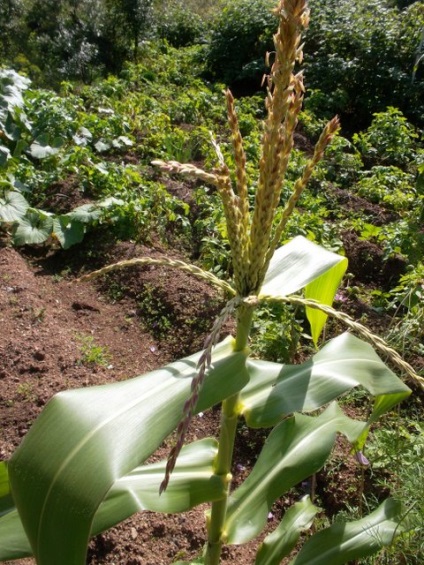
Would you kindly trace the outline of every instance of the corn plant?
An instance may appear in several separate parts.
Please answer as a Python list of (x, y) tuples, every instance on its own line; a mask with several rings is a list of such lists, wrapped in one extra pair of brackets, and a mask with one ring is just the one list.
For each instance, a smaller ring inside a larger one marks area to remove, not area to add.
[[(329, 457), (338, 432), (346, 435), (359, 461), (366, 462), (362, 453), (369, 428), (378, 417), (410, 394), (410, 389), (384, 364), (368, 341), (412, 379), (423, 382), (405, 362), (378, 337), (331, 305), (348, 260), (298, 236), (280, 247), (289, 218), (314, 169), (339, 125), (336, 118), (327, 124), (289, 199), (281, 204), (280, 199), (293, 142), (293, 136), (304, 93), (302, 75), (294, 72), (296, 62), (302, 59), (301, 33), (308, 22), (307, 0), (280, 0), (274, 11), (279, 23), (274, 39), (275, 51), (267, 84), (266, 109), (258, 180), (254, 201), (250, 203), (251, 188), (246, 174), (245, 155), (233, 98), (229, 90), (225, 94), (236, 170), (230, 171), (215, 140), (217, 167), (211, 173), (186, 163), (155, 161), (165, 171), (197, 177), (217, 188), (225, 212), (233, 273), (231, 280), (223, 280), (197, 266), (170, 259), (140, 258), (111, 265), (89, 276), (94, 276), (131, 265), (159, 264), (185, 271), (218, 287), (229, 299), (213, 325), (202, 351), (132, 380), (97, 387), (61, 392), (50, 401), (6, 466), (0, 465), (0, 559), (12, 559), (33, 554), (38, 565), (84, 565), (89, 538), (139, 511), (182, 512), (207, 501), (211, 505), (206, 520), (206, 540), (203, 554), (191, 563), (218, 564), (224, 544), (242, 544), (257, 537), (265, 526), (272, 503), (284, 493), (319, 470)], [(281, 364), (251, 357), (249, 350), (249, 334), (256, 307), (271, 301), (305, 308), (313, 340), (317, 345), (328, 315), (336, 318), (350, 329), (327, 343), (303, 364)], [(338, 564), (373, 554), (407, 528), (401, 503), (389, 498), (370, 515), (348, 524), (339, 523), (311, 534), (291, 564)], [(259, 544), (255, 564), (276, 565), (294, 549), (302, 532), (308, 531), (318, 510), (307, 496), (286, 511), (279, 526)], [(270, 428), (270, 435), (245, 482), (233, 490), (231, 473), (237, 424), (242, 417), (250, 428)], [(221, 403), (220, 437), (208, 438), (185, 445), (186, 431), (193, 415)], [(376, 399), (367, 422), (346, 416), (336, 398), (358, 385)], [(166, 462), (150, 464), (144, 463), (174, 429), (178, 436)], [(220, 341), (221, 329), (230, 315), (236, 318), (236, 334)]]

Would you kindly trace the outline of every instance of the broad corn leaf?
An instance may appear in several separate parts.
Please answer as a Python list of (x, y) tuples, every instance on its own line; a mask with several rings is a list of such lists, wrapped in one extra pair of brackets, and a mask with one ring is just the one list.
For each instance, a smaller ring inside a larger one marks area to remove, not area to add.
[[(96, 511), (115, 482), (145, 461), (176, 426), (181, 418), (183, 407), (191, 391), (191, 385), (200, 353), (192, 356), (132, 380), (86, 389), (72, 390), (56, 395), (43, 411), (10, 461), (9, 472), (13, 496), (38, 565), (84, 565), (86, 549)], [(238, 392), (247, 383), (248, 377), (245, 367), (245, 353), (233, 353), (232, 339), (216, 346), (212, 359), (212, 366), (200, 395), (196, 410), (203, 410)]]
[[(138, 467), (125, 476), (118, 479), (111, 488), (94, 516), (91, 535), (95, 535), (115, 525), (138, 511), (147, 510), (161, 512), (182, 512), (202, 503), (212, 501), (222, 497), (226, 486), (223, 479), (214, 474), (213, 464), (217, 451), (217, 443), (215, 439), (207, 438), (183, 447), (166, 491), (159, 496), (159, 486), (165, 473), (166, 461)], [(0, 561), (21, 558), (32, 554), (31, 548), (13, 501), (9, 498), (4, 514), (0, 513)], [(0, 509), (5, 506), (7, 491), (0, 500)]]
[(109, 491), (105, 500), (101, 505), (94, 518), (92, 533), (94, 535), (120, 522), (136, 512), (144, 510), (171, 513), (187, 511), (197, 505), (222, 498), (225, 492), (226, 485), (224, 479), (214, 474), (213, 463), (217, 453), (217, 441), (211, 438), (207, 438), (185, 446), (180, 453), (168, 487), (160, 496), (159, 489), (165, 473), (166, 461), (138, 467), (125, 476), (117, 480)]
[[(340, 282), (347, 268), (347, 258), (329, 251), (301, 236), (298, 236), (276, 251), (270, 263), (261, 291), (260, 295), (269, 296), (275, 298), (287, 296), (305, 288), (306, 298), (312, 298), (326, 305), (331, 305)], [(316, 343), (327, 319), (327, 315), (317, 309), (307, 308), (307, 316), (310, 323), (313, 340)]]
[[(337, 265), (340, 267), (328, 277), (332, 279), (340, 278), (347, 266), (347, 258), (329, 251), (301, 236), (297, 236), (287, 244), (276, 250), (268, 268), (260, 294), (277, 298), (287, 296), (300, 290), (321, 277)], [(314, 296), (316, 298), (324, 292), (317, 289)]]
[(16, 508), (11, 508), (9, 511), (0, 516), (0, 562), (28, 557), (32, 555), (32, 550), (24, 530), (23, 526)]
[(279, 565), (283, 557), (287, 556), (296, 544), (302, 531), (309, 529), (316, 514), (320, 510), (311, 501), (309, 496), (305, 496), (302, 500), (296, 503), (286, 511), (282, 520), (276, 530), (267, 536), (258, 549), (255, 565)]
[(411, 391), (381, 360), (370, 345), (348, 333), (344, 333), (330, 341), (308, 361), (298, 365), (286, 365), (264, 361), (249, 359), (247, 365), (250, 377), (249, 384), (242, 390), (240, 410), (250, 427), (269, 427), (274, 425), (285, 416), (296, 411), (310, 411), (315, 410), (335, 399), (340, 395), (359, 385), (369, 391), (376, 398), (374, 410), (370, 422), (408, 396)]
[(303, 547), (295, 559), (291, 561), (289, 565), (340, 565), (372, 555), (383, 547), (391, 544), (395, 536), (406, 530), (402, 523), (404, 515), (400, 502), (389, 498), (371, 514), (359, 520), (347, 524), (337, 523), (330, 527), (315, 534)]
[(320, 469), (327, 459), (333, 447), (337, 432), (342, 432), (352, 442), (360, 433), (366, 424), (351, 419), (344, 415), (335, 402), (327, 408), (320, 416), (311, 417), (298, 414), (281, 422), (270, 434), (251, 473), (242, 485), (230, 497), (227, 517), (224, 527), (226, 542), (230, 544), (239, 544), (247, 542), (259, 534), (266, 523), (269, 510), (274, 501), (285, 492)]
[[(309, 299), (313, 299), (322, 304), (331, 306), (340, 283), (346, 271), (348, 262), (346, 258), (340, 257), (340, 261), (330, 268), (323, 274), (308, 284), (305, 289), (305, 297)], [(314, 308), (307, 307), (306, 310), (307, 317), (311, 327), (311, 333), (313, 340), (316, 345), (328, 317), (324, 312)]]

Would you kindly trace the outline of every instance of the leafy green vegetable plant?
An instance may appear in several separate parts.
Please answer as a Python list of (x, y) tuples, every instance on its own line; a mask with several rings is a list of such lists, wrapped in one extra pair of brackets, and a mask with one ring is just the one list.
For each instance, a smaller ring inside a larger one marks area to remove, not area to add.
[[(189, 175), (215, 187), (222, 201), (231, 256), (232, 278), (226, 281), (193, 265), (173, 259), (142, 258), (121, 262), (90, 275), (94, 276), (131, 265), (158, 264), (182, 270), (211, 283), (228, 296), (228, 301), (212, 327), (203, 350), (150, 373), (123, 382), (63, 392), (51, 400), (9, 462), (0, 466), (0, 559), (11, 559), (33, 554), (38, 565), (84, 565), (89, 538), (138, 511), (181, 512), (205, 502), (211, 503), (206, 522), (207, 538), (203, 554), (194, 563), (217, 565), (224, 544), (242, 544), (257, 537), (265, 526), (271, 505), (284, 493), (319, 470), (330, 455), (338, 432), (346, 436), (360, 460), (370, 425), (411, 392), (380, 359), (366, 339), (413, 379), (421, 380), (405, 362), (378, 337), (331, 305), (348, 260), (299, 236), (280, 247), (289, 218), (314, 169), (338, 127), (338, 119), (328, 122), (289, 197), (280, 202), (304, 91), (302, 75), (294, 73), (295, 62), (302, 59), (301, 30), (308, 24), (307, 0), (280, 0), (275, 10), (279, 23), (268, 85), (258, 182), (251, 203), (244, 148), (231, 92), (225, 92), (235, 169), (230, 171), (215, 140), (217, 166), (212, 172), (173, 161), (154, 161), (165, 171)], [(317, 345), (328, 315), (335, 317), (360, 337), (345, 333), (329, 341), (308, 360), (299, 365), (278, 363), (251, 357), (249, 349), (249, 337), (256, 308), (271, 301), (306, 308), (313, 342)], [(401, 503), (389, 498), (370, 515), (349, 524), (336, 524), (311, 535), (291, 564), (336, 564), (373, 554), (407, 528)], [(302, 532), (308, 531), (318, 510), (307, 496), (287, 510), (279, 526), (259, 545), (255, 565), (276, 565), (293, 550)], [(271, 428), (270, 434), (248, 478), (238, 487), (232, 490), (233, 447), (240, 417), (251, 428)], [(184, 446), (185, 435), (192, 416), (221, 402), (219, 439), (206, 438)], [(368, 421), (358, 421), (345, 414), (335, 399), (358, 385), (376, 399)], [(167, 461), (148, 465), (145, 461), (174, 429), (178, 436)], [(235, 336), (219, 341), (222, 327), (231, 314), (236, 318)]]

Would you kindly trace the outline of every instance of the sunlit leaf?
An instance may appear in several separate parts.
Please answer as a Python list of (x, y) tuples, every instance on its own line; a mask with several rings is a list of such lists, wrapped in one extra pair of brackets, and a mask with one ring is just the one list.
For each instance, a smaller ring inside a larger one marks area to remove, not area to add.
[(40, 160), (46, 158), (55, 154), (59, 151), (58, 143), (55, 142), (52, 146), (48, 137), (49, 136), (43, 135), (36, 139), (29, 147), (28, 152), (32, 157)]
[[(277, 249), (270, 263), (260, 294), (272, 296), (277, 298), (287, 296), (303, 288), (326, 273), (337, 265), (345, 265), (345, 270), (347, 262), (346, 258), (326, 250), (320, 246), (313, 243), (301, 236), (297, 236), (284, 246)], [(336, 275), (332, 274), (330, 278)]]
[[(305, 290), (305, 298), (314, 299), (323, 304), (331, 306), (340, 283), (346, 271), (348, 262), (346, 258), (339, 256), (341, 260), (333, 266), (329, 268), (326, 272), (306, 285)], [(307, 307), (306, 310), (307, 317), (311, 327), (311, 334), (314, 342), (316, 345), (326, 322), (328, 315), (317, 309)]]
[(67, 214), (70, 219), (84, 224), (93, 222), (95, 220), (99, 219), (101, 215), (101, 211), (97, 205), (93, 204), (85, 204), (76, 208)]
[(29, 205), (27, 201), (21, 193), (17, 191), (5, 191), (3, 195), (0, 198), (0, 219), (5, 222), (14, 222), (22, 219), (29, 207)]
[(309, 496), (304, 496), (302, 500), (296, 503), (286, 511), (278, 527), (270, 534), (265, 539), (259, 547), (256, 558), (255, 565), (280, 565), (283, 558), (288, 555), (296, 544), (302, 531), (309, 529), (316, 514), (320, 510), (311, 501)]
[(341, 565), (373, 554), (383, 547), (391, 544), (396, 536), (406, 529), (401, 523), (405, 515), (399, 502), (389, 498), (371, 514), (357, 521), (345, 524), (339, 523), (319, 532), (309, 539), (295, 558), (291, 561), (289, 565)]
[(31, 208), (29, 208), (24, 217), (20, 219), (18, 224), (15, 229), (13, 236), (14, 243), (17, 245), (36, 244), (40, 244), (46, 241), (52, 233), (53, 225), (53, 218), (45, 212)]
[[(200, 353), (137, 378), (102, 386), (68, 391), (58, 394), (47, 405), (9, 462), (9, 472), (13, 495), (38, 564), (84, 565), (87, 545), (95, 513), (114, 483), (144, 461), (176, 426), (181, 418), (183, 406), (191, 390), (191, 385)], [(196, 409), (203, 410), (238, 392), (247, 383), (248, 377), (245, 367), (245, 353), (233, 353), (232, 340), (226, 340), (215, 348), (212, 360), (213, 364), (200, 394)]]
[(73, 245), (79, 243), (83, 240), (85, 232), (85, 227), (83, 223), (72, 219), (68, 214), (54, 217), (53, 222), (52, 235), (58, 239), (64, 249), (67, 249)]
[(327, 408), (320, 416), (312, 417), (298, 414), (281, 422), (270, 434), (251, 473), (241, 486), (230, 497), (227, 518), (224, 526), (227, 544), (245, 543), (258, 535), (267, 522), (268, 513), (274, 501), (285, 492), (320, 469), (324, 464), (332, 450), (337, 432), (342, 432), (351, 442), (357, 437), (365, 426), (365, 423), (353, 420), (344, 415), (335, 402)]
[(321, 407), (354, 387), (360, 385), (376, 398), (374, 419), (407, 397), (411, 391), (381, 360), (370, 345), (348, 333), (344, 333), (330, 341), (308, 361), (297, 365), (281, 364), (258, 360), (248, 360), (248, 369), (251, 380), (241, 393), (241, 411), (250, 427), (269, 427), (275, 424), (285, 416), (296, 411), (310, 411)]

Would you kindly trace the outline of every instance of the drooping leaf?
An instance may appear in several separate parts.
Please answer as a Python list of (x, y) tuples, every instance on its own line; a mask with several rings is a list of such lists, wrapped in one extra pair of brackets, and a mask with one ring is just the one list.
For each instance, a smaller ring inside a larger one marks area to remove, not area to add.
[(258, 360), (248, 360), (248, 369), (251, 379), (241, 393), (241, 411), (250, 427), (269, 427), (275, 424), (285, 416), (296, 411), (309, 411), (318, 409), (354, 387), (361, 385), (376, 398), (373, 420), (408, 396), (411, 391), (380, 359), (371, 346), (349, 333), (345, 333), (329, 341), (323, 348), (308, 361), (298, 365), (287, 365)]
[(29, 207), (24, 217), (20, 219), (14, 231), (13, 238), (15, 245), (38, 244), (45, 242), (51, 234), (53, 229), (53, 219), (50, 214)]
[(353, 420), (344, 415), (336, 403), (332, 403), (320, 416), (312, 417), (298, 414), (285, 420), (275, 427), (269, 436), (251, 473), (245, 481), (230, 497), (227, 518), (224, 526), (227, 544), (239, 544), (247, 542), (260, 533), (266, 523), (269, 510), (275, 500), (285, 492), (320, 469), (324, 464), (332, 450), (337, 432), (341, 432), (348, 437), (349, 441), (354, 441), (365, 427), (365, 423)]
[(166, 461), (138, 467), (129, 474), (117, 480), (109, 491), (105, 500), (101, 505), (94, 518), (92, 533), (94, 535), (111, 527), (135, 513), (144, 510), (171, 513), (187, 511), (197, 505), (222, 498), (225, 492), (226, 485), (223, 478), (214, 474), (213, 463), (217, 453), (217, 440), (210, 438), (206, 438), (183, 447), (180, 453), (168, 487), (160, 496), (159, 489), (165, 473)]
[(53, 222), (52, 235), (57, 237), (61, 245), (65, 249), (67, 249), (73, 245), (79, 243), (83, 240), (85, 232), (85, 228), (84, 224), (76, 220), (73, 220), (68, 214), (54, 217)]
[[(13, 495), (38, 565), (84, 565), (87, 545), (95, 513), (114, 483), (144, 461), (176, 426), (181, 418), (183, 406), (191, 390), (191, 382), (196, 373), (196, 365), (201, 354), (199, 353), (132, 380), (97, 387), (66, 391), (57, 395), (47, 405), (9, 462), (9, 473)], [(212, 365), (200, 394), (196, 410), (201, 411), (236, 393), (246, 384), (248, 377), (245, 367), (245, 353), (233, 353), (232, 340), (225, 340), (214, 349)]]
[(29, 205), (27, 201), (21, 193), (17, 191), (5, 191), (3, 195), (0, 198), (0, 219), (5, 222), (13, 222), (21, 220), (25, 215), (29, 207)]
[(269, 295), (277, 298), (287, 296), (303, 288), (326, 273), (337, 265), (344, 265), (346, 269), (347, 262), (346, 258), (326, 250), (320, 246), (313, 243), (301, 236), (297, 236), (284, 246), (277, 249), (271, 261), (261, 289), (261, 295)]
[(342, 565), (349, 562), (366, 557), (375, 553), (383, 547), (391, 544), (395, 536), (403, 532), (408, 527), (402, 524), (404, 513), (400, 502), (389, 498), (371, 514), (357, 521), (345, 524), (337, 523), (330, 527), (317, 533), (309, 539), (295, 558), (291, 561), (289, 565)]
[(280, 565), (283, 557), (287, 556), (296, 544), (302, 531), (309, 529), (316, 514), (320, 510), (311, 501), (309, 496), (305, 496), (286, 511), (282, 520), (279, 525), (272, 533), (267, 536), (259, 547), (256, 558), (255, 565)]

